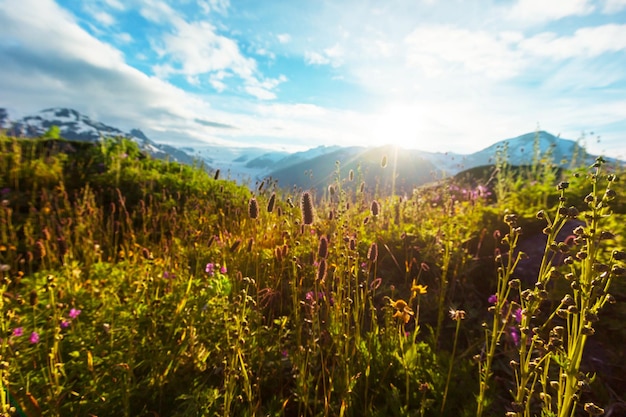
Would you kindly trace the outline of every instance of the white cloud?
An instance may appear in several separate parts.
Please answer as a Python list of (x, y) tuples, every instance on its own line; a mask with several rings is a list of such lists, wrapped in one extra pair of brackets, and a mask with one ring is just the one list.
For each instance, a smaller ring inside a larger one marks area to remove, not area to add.
[(342, 65), (343, 61), (344, 53), (344, 48), (338, 43), (329, 48), (325, 48), (322, 52), (306, 51), (304, 55), (305, 62), (310, 65), (330, 65), (334, 67), (338, 67)]
[[(181, 19), (175, 19), (173, 32), (164, 35), (162, 39), (163, 43), (162, 55), (170, 59), (169, 63), (154, 66), (154, 71), (161, 77), (167, 78), (170, 74), (182, 74), (188, 76), (211, 73), (216, 71), (231, 72), (243, 80), (244, 84), (243, 90), (254, 97), (265, 100), (276, 98), (276, 94), (271, 90), (281, 83), (282, 79), (264, 79), (259, 73), (256, 61), (242, 54), (235, 40), (217, 34), (215, 27), (207, 22), (202, 21), (189, 23)], [(210, 83), (219, 91), (224, 91), (226, 85), (213, 78)]]
[(140, 9), (139, 11), (142, 17), (149, 21), (156, 23), (167, 23), (178, 16), (178, 13), (173, 9), (165, 2), (160, 0), (141, 0)]
[(121, 1), (117, 0), (104, 0), (107, 5), (112, 8), (120, 11), (125, 9), (125, 7), (123, 3)]
[(617, 13), (625, 9), (626, 9), (626, 0), (605, 0), (605, 3), (602, 11), (606, 14), (610, 14)]
[(113, 35), (118, 42), (126, 44), (131, 43), (133, 40), (132, 36), (129, 33), (123, 32)]
[(276, 35), (277, 38), (280, 44), (285, 44), (291, 41), (291, 37), (289, 34), (285, 33), (281, 34)]
[(101, 24), (105, 26), (111, 26), (116, 23), (115, 22), (115, 18), (111, 15), (110, 14), (103, 11), (98, 11), (94, 13), (93, 12), (93, 17)]
[(198, 0), (198, 5), (205, 14), (210, 14), (208, 13), (215, 12), (221, 14), (226, 14), (228, 9), (230, 6), (230, 0)]
[(271, 100), (276, 98), (276, 94), (267, 89), (263, 88), (264, 87), (258, 86), (249, 85), (244, 87), (244, 90), (251, 95), (259, 99), (264, 100)]
[(593, 12), (595, 8), (592, 0), (518, 0), (516, 4), (510, 9), (510, 17), (512, 20), (533, 23), (557, 20), (570, 16), (576, 16), (587, 15)]
[(551, 59), (561, 60), (574, 57), (593, 58), (605, 53), (621, 51), (626, 50), (626, 25), (608, 24), (603, 26), (591, 27), (587, 27), (579, 29), (571, 36), (558, 36), (554, 33), (546, 32), (536, 35), (520, 42), (520, 47), (528, 53), (533, 55)]
[(175, 23), (174, 32), (166, 34), (162, 37), (165, 53), (175, 62), (181, 66), (177, 72), (185, 74), (200, 74), (220, 70), (229, 69), (244, 79), (252, 77), (256, 70), (256, 65), (255, 61), (242, 55), (237, 44), (234, 40), (217, 34), (214, 26), (204, 21), (190, 23), (180, 20)]
[(522, 58), (518, 52), (512, 47), (516, 38), (509, 32), (505, 32), (503, 36), (482, 31), (472, 31), (450, 26), (423, 26), (416, 29), (404, 39), (407, 46), (407, 64), (412, 67), (421, 69), (426, 75), (431, 77), (446, 76), (458, 72), (457, 67), (472, 73), (483, 74), (490, 78), (497, 79), (504, 79), (514, 77), (519, 73), (523, 63)]
[(330, 63), (330, 59), (321, 54), (316, 52), (306, 51), (304, 57), (306, 63), (310, 65), (325, 65)]

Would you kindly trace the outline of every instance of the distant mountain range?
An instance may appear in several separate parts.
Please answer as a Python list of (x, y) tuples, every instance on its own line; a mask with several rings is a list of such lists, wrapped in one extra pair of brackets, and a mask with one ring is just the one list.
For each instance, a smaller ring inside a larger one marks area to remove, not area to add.
[[(188, 164), (202, 162), (208, 170), (220, 169), (224, 176), (253, 186), (256, 181), (269, 177), (277, 181), (280, 187), (295, 186), (305, 188), (326, 187), (339, 172), (343, 179), (351, 169), (367, 184), (388, 188), (395, 182), (396, 191), (405, 190), (446, 177), (453, 176), (463, 171), (481, 166), (494, 165), (496, 154), (506, 152), (509, 165), (529, 165), (549, 156), (550, 160), (559, 166), (568, 166), (575, 155), (580, 163), (591, 163), (595, 157), (587, 154), (577, 142), (560, 138), (543, 131), (535, 132), (504, 140), (472, 154), (437, 153), (395, 148), (389, 145), (375, 148), (358, 147), (322, 146), (296, 153), (290, 153), (255, 147), (228, 147), (213, 145), (175, 147), (153, 142), (139, 128), (126, 132), (91, 119), (75, 110), (66, 108), (51, 108), (13, 121), (5, 108), (0, 108), (0, 128), (15, 136), (32, 137), (41, 136), (53, 126), (59, 127), (61, 137), (70, 140), (95, 142), (107, 137), (124, 137), (136, 142), (143, 151), (156, 158), (176, 161)], [(380, 165), (383, 155), (387, 160), (387, 168)]]
[(124, 132), (119, 129), (94, 120), (72, 109), (62, 108), (52, 108), (43, 110), (33, 115), (29, 115), (17, 120), (11, 120), (6, 109), (0, 107), (0, 128), (4, 129), (11, 135), (25, 137), (38, 137), (44, 134), (53, 126), (59, 127), (61, 137), (70, 140), (90, 142), (95, 142), (108, 137), (124, 137), (136, 142), (143, 151), (156, 158), (167, 159), (190, 164), (194, 162), (194, 158), (177, 148), (168, 145), (155, 143), (146, 137), (140, 129), (133, 129), (129, 132)]

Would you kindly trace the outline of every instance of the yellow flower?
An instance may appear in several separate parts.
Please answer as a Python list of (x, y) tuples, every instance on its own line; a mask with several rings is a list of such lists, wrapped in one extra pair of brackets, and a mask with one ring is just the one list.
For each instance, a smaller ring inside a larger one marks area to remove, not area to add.
[(401, 299), (395, 300), (397, 301), (392, 301), (391, 305), (396, 309), (396, 311), (393, 316), (393, 318), (397, 318), (403, 321), (404, 324), (408, 323), (411, 317), (414, 313), (405, 301)]
[(417, 284), (419, 285), (414, 285), (411, 287), (411, 291), (414, 292), (414, 295), (418, 295), (416, 294), (422, 295), (427, 293), (427, 286), (425, 285)]
[(395, 309), (399, 310), (403, 310), (406, 306), (407, 308), (407, 303), (403, 300), (401, 299), (399, 299), (395, 301), (392, 301), (392, 305)]

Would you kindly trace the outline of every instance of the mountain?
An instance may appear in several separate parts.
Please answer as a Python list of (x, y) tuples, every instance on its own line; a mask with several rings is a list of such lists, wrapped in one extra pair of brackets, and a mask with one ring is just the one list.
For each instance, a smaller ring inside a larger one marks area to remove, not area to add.
[[(387, 188), (394, 187), (396, 192), (408, 191), (415, 187), (477, 167), (494, 165), (498, 156), (507, 160), (510, 165), (527, 165), (549, 161), (563, 167), (575, 164), (591, 164), (596, 157), (588, 154), (577, 142), (560, 138), (544, 131), (529, 133), (501, 141), (472, 154), (429, 152), (385, 146), (372, 148), (360, 147), (320, 146), (301, 152), (294, 153), (257, 147), (240, 147), (212, 145), (177, 147), (153, 142), (140, 129), (133, 129), (127, 132), (94, 120), (72, 109), (64, 108), (52, 108), (12, 121), (6, 109), (0, 108), (0, 129), (5, 129), (9, 135), (32, 137), (41, 136), (53, 126), (59, 126), (61, 137), (71, 140), (94, 142), (104, 137), (125, 137), (136, 142), (142, 150), (156, 158), (172, 160), (188, 164), (201, 162), (211, 169), (220, 169), (222, 178), (230, 178), (254, 187), (254, 183), (271, 176), (282, 187), (323, 188), (335, 178), (338, 171), (344, 179), (350, 170), (354, 170), (359, 181), (365, 181), (367, 185)], [(388, 165), (385, 169), (380, 163), (383, 156), (387, 157)], [(611, 162), (617, 162), (613, 159), (605, 158)]]
[(355, 179), (351, 183), (345, 182), (345, 187), (358, 187), (362, 181), (369, 187), (376, 187), (390, 191), (393, 186), (396, 192), (410, 192), (414, 186), (421, 185), (432, 181), (441, 175), (441, 170), (427, 158), (427, 153), (419, 151), (406, 150), (388, 145), (374, 148), (356, 147), (334, 147), (325, 153), (321, 153), (310, 159), (304, 159), (298, 160), (294, 163), (288, 159), (282, 162), (283, 166), (270, 172), (268, 176), (278, 181), (279, 186), (284, 187), (295, 186), (305, 188), (315, 188), (322, 189), (333, 181), (339, 173), (342, 179), (348, 178), (350, 170), (354, 171)]
[(0, 108), (0, 128), (6, 129), (8, 134), (16, 136), (31, 137), (38, 137), (43, 135), (53, 126), (57, 126), (60, 131), (60, 136), (68, 140), (95, 142), (108, 137), (124, 137), (136, 142), (143, 151), (158, 159), (167, 159), (188, 164), (193, 164), (194, 160), (192, 156), (181, 150), (165, 144), (158, 144), (152, 141), (139, 129), (133, 129), (129, 132), (124, 132), (119, 129), (91, 119), (75, 110), (66, 108), (52, 108), (43, 110), (33, 115), (29, 115), (14, 121), (10, 120), (7, 110)]
[[(350, 171), (360, 169), (364, 181), (368, 184), (376, 184), (387, 189), (394, 186), (396, 192), (408, 191), (415, 187), (463, 172), (477, 167), (495, 165), (499, 154), (510, 165), (520, 166), (549, 162), (561, 167), (584, 164), (590, 165), (596, 156), (587, 154), (584, 148), (574, 141), (560, 138), (544, 131), (537, 131), (501, 141), (472, 154), (436, 153), (410, 149), (399, 149), (392, 146), (386, 146), (373, 148), (357, 147), (334, 148), (313, 158), (286, 158), (267, 174), (278, 182), (281, 187), (296, 186), (306, 188), (316, 188), (330, 183), (336, 174), (337, 162), (341, 168), (341, 174), (344, 178)], [(387, 157), (389, 167), (383, 169), (380, 164), (383, 155)], [(605, 158), (610, 162), (618, 162), (614, 159)], [(393, 179), (395, 175), (396, 180), (394, 185)]]

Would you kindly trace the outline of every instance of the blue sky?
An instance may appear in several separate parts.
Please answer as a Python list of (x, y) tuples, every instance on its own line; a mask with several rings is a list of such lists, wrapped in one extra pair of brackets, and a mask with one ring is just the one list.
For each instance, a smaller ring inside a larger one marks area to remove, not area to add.
[(513, 137), (540, 128), (569, 139), (578, 139), (584, 132), (590, 152), (626, 156), (626, 0), (474, 0), (178, 0), (0, 0), (0, 105), (18, 116), (51, 107), (71, 107), (103, 122), (124, 129), (139, 127), (153, 140), (181, 146), (203, 142), (232, 145), (249, 145), (296, 150), (322, 145), (376, 145), (388, 143), (430, 151), (474, 152), (502, 139)]

